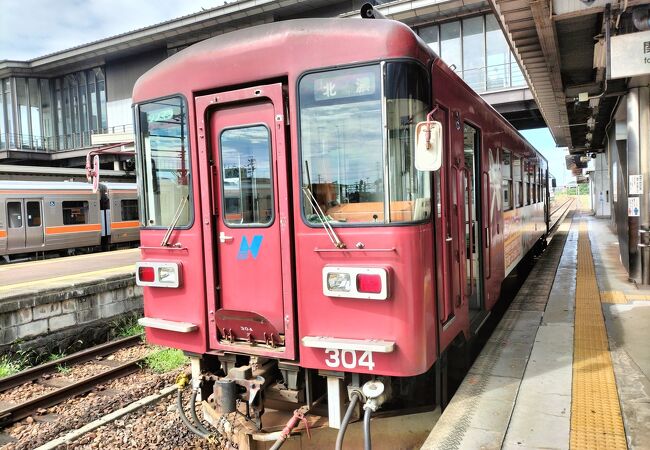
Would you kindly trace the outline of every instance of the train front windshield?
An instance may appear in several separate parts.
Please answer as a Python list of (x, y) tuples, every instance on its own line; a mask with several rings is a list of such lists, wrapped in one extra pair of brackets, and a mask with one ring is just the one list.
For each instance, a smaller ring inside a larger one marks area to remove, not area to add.
[(140, 121), (138, 125), (140, 136), (138, 143), (140, 156), (138, 160), (141, 165), (139, 169), (140, 179), (142, 183), (141, 190), (144, 194), (143, 211), (143, 224), (147, 227), (167, 227), (173, 224), (180, 227), (188, 226), (191, 222), (191, 193), (189, 180), (191, 175), (189, 154), (187, 112), (183, 99), (178, 96), (141, 104), (138, 108)]
[[(319, 226), (324, 219), (337, 226), (354, 225), (376, 225), (400, 222), (415, 222), (425, 220), (430, 216), (430, 174), (416, 170), (414, 166), (414, 126), (424, 119), (429, 110), (429, 84), (426, 71), (422, 66), (411, 62), (386, 62), (388, 63), (310, 73), (301, 78), (299, 88), (301, 161), (302, 183), (306, 193), (303, 198), (303, 214), (307, 223)], [(318, 205), (309, 199), (313, 196)]]

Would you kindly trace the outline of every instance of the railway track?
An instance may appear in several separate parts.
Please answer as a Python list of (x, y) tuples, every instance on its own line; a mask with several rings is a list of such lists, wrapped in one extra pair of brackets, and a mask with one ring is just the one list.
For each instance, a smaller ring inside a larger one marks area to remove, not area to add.
[[(65, 400), (90, 391), (97, 386), (117, 378), (125, 376), (140, 370), (144, 357), (110, 366), (106, 370), (94, 375), (56, 387), (54, 391), (37, 396), (15, 405), (0, 409), (0, 428), (4, 427), (32, 415), (40, 409), (53, 406)], [(0, 380), (0, 393), (24, 384), (39, 380), (45, 375), (57, 372), (60, 367), (79, 364), (112, 354), (122, 349), (138, 345), (141, 341), (141, 335), (120, 339), (85, 350), (76, 353), (60, 359), (31, 368)], [(44, 385), (52, 387), (50, 383), (43, 383)]]
[(570, 198), (558, 206), (553, 209), (549, 217), (549, 231), (553, 231), (562, 221), (565, 216), (574, 204), (575, 200), (576, 199)]

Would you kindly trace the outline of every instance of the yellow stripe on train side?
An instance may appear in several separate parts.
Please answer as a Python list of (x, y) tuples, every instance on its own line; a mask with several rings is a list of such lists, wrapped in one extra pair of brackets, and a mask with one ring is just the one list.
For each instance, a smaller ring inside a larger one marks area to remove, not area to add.
[(69, 225), (50, 227), (46, 227), (45, 234), (50, 235), (70, 233), (85, 232), (97, 232), (101, 231), (101, 224), (85, 224), (83, 225)]

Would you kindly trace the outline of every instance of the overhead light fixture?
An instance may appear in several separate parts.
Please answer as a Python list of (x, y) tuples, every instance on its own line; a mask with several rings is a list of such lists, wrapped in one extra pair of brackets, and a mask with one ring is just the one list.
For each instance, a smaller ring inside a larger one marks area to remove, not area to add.
[(591, 141), (593, 137), (593, 134), (590, 132), (586, 133), (586, 137), (585, 135), (587, 141)]
[(595, 118), (591, 117), (590, 116), (587, 120), (587, 127), (592, 130), (595, 128), (596, 121)]

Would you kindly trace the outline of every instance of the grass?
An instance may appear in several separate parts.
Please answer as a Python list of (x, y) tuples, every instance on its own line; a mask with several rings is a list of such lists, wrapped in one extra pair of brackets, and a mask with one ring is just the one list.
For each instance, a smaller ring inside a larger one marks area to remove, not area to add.
[(131, 314), (122, 317), (114, 321), (112, 327), (112, 331), (111, 332), (113, 336), (121, 338), (137, 335), (140, 335), (144, 333), (144, 327), (138, 324), (137, 320), (140, 316), (139, 315)]
[(56, 366), (56, 368), (58, 372), (64, 375), (67, 375), (71, 373), (72, 370), (73, 369), (64, 364), (62, 365), (60, 364)]
[(16, 357), (12, 358), (11, 356), (5, 354), (0, 356), (0, 378), (6, 377), (12, 375), (21, 371), (26, 367), (26, 361)]
[(146, 357), (146, 366), (156, 373), (163, 373), (171, 371), (187, 363), (189, 359), (184, 355), (182, 351), (177, 349), (159, 348), (154, 347), (156, 349)]
[(47, 362), (51, 362), (62, 358), (66, 356), (67, 355), (63, 352), (53, 352), (47, 356)]

